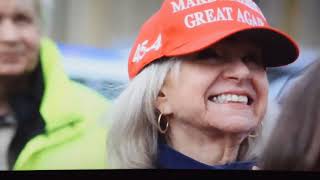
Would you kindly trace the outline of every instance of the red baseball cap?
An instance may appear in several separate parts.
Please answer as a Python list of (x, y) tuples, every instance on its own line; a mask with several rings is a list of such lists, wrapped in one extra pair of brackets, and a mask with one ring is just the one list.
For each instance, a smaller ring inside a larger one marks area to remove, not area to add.
[(295, 41), (286, 34), (270, 26), (258, 6), (251, 0), (165, 0), (161, 8), (151, 17), (144, 23), (130, 53), (128, 61), (128, 70), (130, 79), (134, 78), (145, 66), (162, 57), (168, 57), (185, 55), (202, 50), (216, 43), (225, 38), (238, 33), (246, 33), (257, 39), (262, 46), (267, 67), (275, 67), (289, 64), (295, 61), (299, 55), (299, 48)]

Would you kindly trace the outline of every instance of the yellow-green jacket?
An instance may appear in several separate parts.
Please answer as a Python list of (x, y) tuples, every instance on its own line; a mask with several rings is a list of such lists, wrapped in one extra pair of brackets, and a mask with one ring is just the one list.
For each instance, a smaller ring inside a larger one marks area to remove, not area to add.
[[(21, 122), (18, 126), (17, 133), (10, 146), (11, 150), (10, 155), (12, 170), (19, 170), (76, 169), (102, 169), (106, 168), (106, 144), (106, 131), (102, 118), (110, 103), (101, 95), (86, 87), (69, 79), (63, 69), (61, 62), (61, 57), (56, 46), (51, 40), (45, 38), (41, 40), (40, 59), (40, 63), (38, 69), (39, 76), (42, 81), (42, 85), (35, 85), (34, 90), (35, 94), (29, 97), (35, 97), (33, 114), (16, 113)], [(18, 100), (15, 107), (20, 107), (24, 104)], [(33, 107), (27, 104), (26, 108)]]

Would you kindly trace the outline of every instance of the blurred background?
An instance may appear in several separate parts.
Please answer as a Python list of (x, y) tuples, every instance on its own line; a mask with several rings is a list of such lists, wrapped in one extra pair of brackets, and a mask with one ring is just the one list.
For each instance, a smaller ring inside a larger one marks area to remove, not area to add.
[[(163, 0), (43, 0), (43, 30), (45, 34), (57, 41), (64, 56), (64, 63), (66, 70), (72, 78), (95, 89), (110, 99), (114, 99), (121, 91), (121, 85), (127, 83), (127, 56), (142, 23), (160, 7)], [(298, 61), (288, 67), (282, 68), (275, 68), (267, 70), (270, 83), (270, 98), (276, 98), (279, 93), (284, 89), (287, 81), (300, 72), (308, 65), (320, 55), (320, 37), (317, 32), (320, 28), (320, 22), (318, 19), (320, 16), (320, 0), (256, 0), (271, 25), (280, 29), (291, 35), (301, 46), (301, 54)]]

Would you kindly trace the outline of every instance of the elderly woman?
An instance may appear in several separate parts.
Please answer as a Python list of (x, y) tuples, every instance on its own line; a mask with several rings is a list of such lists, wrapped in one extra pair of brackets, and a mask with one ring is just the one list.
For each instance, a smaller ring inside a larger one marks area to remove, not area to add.
[(144, 24), (130, 54), (128, 66), (129, 70), (130, 83), (115, 102), (112, 119), (114, 123), (110, 131), (108, 142), (108, 165), (112, 168), (155, 168), (178, 169), (252, 169), (255, 163), (252, 159), (246, 157), (252, 140), (256, 135), (266, 111), (268, 92), (268, 82), (266, 74), (266, 67), (286, 65), (296, 60), (299, 53), (298, 47), (292, 39), (283, 33), (270, 27), (258, 7), (251, 1), (221, 0), (207, 1), (165, 0), (162, 7)]

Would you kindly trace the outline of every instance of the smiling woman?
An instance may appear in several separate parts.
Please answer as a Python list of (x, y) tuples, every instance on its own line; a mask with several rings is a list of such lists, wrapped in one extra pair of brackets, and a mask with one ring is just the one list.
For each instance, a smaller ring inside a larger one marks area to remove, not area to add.
[[(247, 12), (264, 20), (262, 13), (254, 9), (251, 1), (209, 1), (172, 13), (171, 5), (178, 2), (173, 0), (166, 0), (161, 8), (143, 25), (129, 57), (128, 70), (131, 81), (128, 86), (115, 101), (113, 113), (111, 117), (114, 123), (110, 131), (108, 142), (108, 163), (110, 168), (157, 168), (180, 169), (252, 169), (255, 164), (254, 159), (248, 157), (247, 153), (253, 142), (248, 138), (258, 134), (260, 124), (265, 116), (268, 96), (268, 83), (266, 73), (266, 67), (280, 66), (288, 64), (297, 59), (299, 52), (297, 45), (291, 38), (279, 31), (270, 27), (266, 21), (256, 24), (239, 21), (237, 12)], [(229, 7), (230, 16), (229, 20), (220, 19), (213, 22), (199, 24), (191, 29), (184, 21), (190, 14), (199, 17), (198, 12), (207, 12), (211, 9), (223, 9)], [(142, 47), (150, 47), (157, 41), (157, 47), (145, 52)], [(180, 0), (179, 4), (192, 2)]]
[[(40, 13), (39, 0), (0, 0), (0, 133), (0, 170), (25, 170), (66, 169), (83, 169), (104, 168), (105, 129), (95, 122), (104, 112), (109, 103), (101, 96), (95, 92), (69, 79), (60, 63), (61, 55), (55, 43), (48, 38), (41, 36), (39, 20)], [(90, 147), (90, 149), (84, 148), (84, 146)]]
[(20, 75), (25, 72), (29, 72), (33, 70), (37, 63), (38, 50), (39, 46), (40, 38), (40, 30), (37, 23), (37, 16), (36, 12), (35, 7), (31, 0), (25, 0), (18, 3), (15, 1), (8, 1), (10, 2), (2, 1), (0, 3), (0, 44), (1, 48), (0, 65), (0, 75)]

